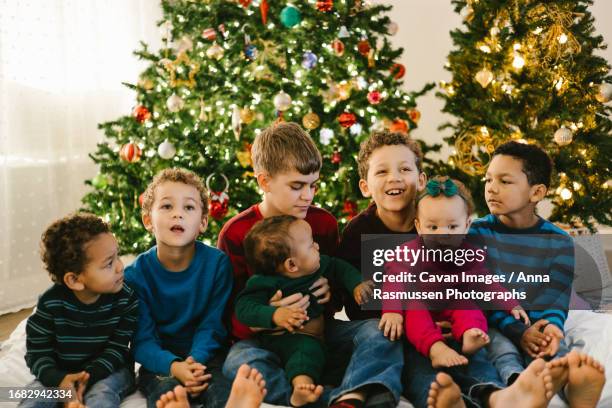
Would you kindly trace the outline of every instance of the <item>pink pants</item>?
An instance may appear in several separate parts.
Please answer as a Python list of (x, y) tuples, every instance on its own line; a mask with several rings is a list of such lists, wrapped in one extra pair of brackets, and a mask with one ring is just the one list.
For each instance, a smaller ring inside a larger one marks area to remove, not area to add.
[(452, 336), (456, 341), (461, 342), (463, 333), (467, 330), (473, 328), (478, 328), (487, 333), (488, 328), (486, 318), (481, 310), (444, 310), (440, 311), (418, 310), (404, 310), (404, 316), (406, 337), (410, 343), (414, 345), (418, 352), (429, 358), (429, 351), (432, 345), (438, 341), (444, 341), (441, 329), (434, 323), (437, 321), (450, 321), (452, 325)]

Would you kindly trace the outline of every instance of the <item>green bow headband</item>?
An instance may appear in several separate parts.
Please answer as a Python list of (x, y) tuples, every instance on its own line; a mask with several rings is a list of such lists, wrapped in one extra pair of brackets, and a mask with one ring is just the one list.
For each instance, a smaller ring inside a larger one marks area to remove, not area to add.
[(419, 197), (419, 201), (423, 198), (428, 195), (434, 197), (438, 197), (441, 193), (447, 197), (451, 197), (458, 194), (459, 192), (457, 185), (449, 178), (443, 182), (438, 180), (429, 180), (426, 185), (425, 190)]

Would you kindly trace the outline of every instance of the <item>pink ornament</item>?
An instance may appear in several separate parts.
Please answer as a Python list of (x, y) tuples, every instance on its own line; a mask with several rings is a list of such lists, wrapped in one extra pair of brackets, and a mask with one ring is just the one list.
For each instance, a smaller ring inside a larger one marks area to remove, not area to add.
[(380, 103), (382, 99), (382, 96), (380, 92), (375, 90), (368, 93), (367, 98), (370, 104), (376, 105)]

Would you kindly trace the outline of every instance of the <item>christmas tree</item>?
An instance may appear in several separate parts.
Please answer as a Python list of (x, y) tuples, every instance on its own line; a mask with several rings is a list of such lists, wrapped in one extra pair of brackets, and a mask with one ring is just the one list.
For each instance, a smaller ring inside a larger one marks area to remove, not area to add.
[(611, 224), (611, 177), (610, 173), (611, 133), (610, 106), (605, 104), (612, 96), (610, 66), (604, 59), (595, 55), (594, 51), (605, 48), (602, 37), (594, 35), (593, 19), (588, 9), (592, 1), (580, 0), (543, 1), (539, 0), (503, 0), (499, 1), (453, 0), (456, 12), (463, 13), (464, 25), (451, 33), (455, 47), (449, 54), (447, 68), (452, 74), (452, 81), (440, 84), (444, 90), (437, 95), (445, 99), (444, 111), (456, 116), (456, 120), (441, 127), (452, 129), (452, 136), (445, 139), (454, 149), (447, 170), (467, 184), (477, 201), (478, 214), (488, 213), (484, 200), (484, 174), (492, 152), (501, 143), (512, 139), (537, 144), (545, 149), (553, 159), (557, 172), (549, 194), (553, 207), (551, 220), (594, 228), (595, 223)]
[[(142, 227), (139, 200), (148, 183), (159, 170), (173, 166), (192, 169), (207, 182), (211, 195), (209, 228), (204, 238), (214, 242), (224, 221), (261, 199), (253, 176), (250, 149), (253, 139), (261, 130), (279, 120), (292, 121), (303, 124), (320, 148), (324, 161), (315, 202), (335, 214), (343, 223), (366, 204), (359, 192), (355, 159), (361, 142), (371, 130), (385, 128), (407, 132), (416, 126), (420, 116), (414, 100), (431, 87), (407, 94), (401, 87), (406, 68), (397, 62), (403, 49), (394, 49), (387, 38), (399, 29), (386, 15), (390, 6), (366, 4), (360, 0), (296, 0), (290, 1), (167, 0), (162, 2), (163, 20), (159, 23), (165, 45), (154, 53), (145, 44), (134, 54), (151, 63), (135, 84), (125, 84), (136, 92), (137, 104), (131, 114), (100, 125), (107, 138), (90, 157), (101, 167), (99, 174), (87, 182), (94, 188), (83, 199), (86, 209), (103, 216), (111, 223), (123, 253), (141, 252), (152, 246), (153, 238)], [(423, 144), (425, 151), (434, 149)]]

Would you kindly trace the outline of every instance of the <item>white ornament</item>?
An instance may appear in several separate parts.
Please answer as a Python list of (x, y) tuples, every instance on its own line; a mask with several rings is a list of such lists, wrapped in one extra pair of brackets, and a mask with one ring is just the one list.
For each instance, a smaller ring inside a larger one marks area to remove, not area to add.
[(597, 100), (602, 103), (606, 103), (610, 101), (612, 98), (612, 84), (608, 83), (602, 83), (599, 87), (599, 91), (596, 97)]
[(166, 105), (169, 111), (174, 113), (180, 111), (184, 106), (184, 100), (176, 94), (172, 94), (167, 100)]
[(493, 73), (484, 67), (483, 69), (477, 72), (475, 76), (476, 81), (484, 88), (485, 88), (490, 84), (494, 77)]
[(399, 25), (395, 22), (391, 21), (387, 26), (387, 30), (390, 35), (396, 35), (399, 29)]
[(320, 143), (323, 145), (329, 145), (334, 135), (334, 133), (332, 129), (326, 128), (322, 128), (320, 132)]
[(169, 21), (165, 21), (165, 22), (161, 24), (159, 28), (161, 39), (164, 40), (169, 39), (171, 36), (171, 31), (173, 30), (173, 26), (171, 22)]
[(355, 136), (357, 136), (361, 134), (362, 130), (362, 125), (359, 123), (354, 123), (350, 128), (350, 133)]
[(158, 153), (161, 158), (166, 159), (171, 159), (175, 156), (176, 152), (176, 149), (174, 145), (166, 139), (158, 147)]
[(350, 34), (346, 26), (341, 26), (340, 30), (339, 31), (338, 37), (341, 39), (350, 37)]
[(224, 52), (224, 48), (219, 45), (215, 43), (210, 47), (207, 49), (206, 53), (207, 57), (212, 59), (219, 60), (223, 58)]
[(569, 144), (571, 143), (573, 139), (573, 135), (571, 130), (567, 128), (563, 127), (560, 127), (554, 134), (554, 139), (556, 143), (560, 146), (564, 146)]
[(385, 126), (384, 122), (381, 120), (376, 120), (370, 127), (370, 131), (380, 131), (384, 130)]
[(240, 109), (236, 106), (235, 106), (232, 113), (231, 121), (232, 129), (234, 133), (236, 140), (238, 140), (241, 132), (241, 126)]
[(179, 53), (184, 52), (192, 51), (193, 49), (193, 42), (189, 37), (185, 36), (183, 36), (176, 44), (176, 50), (177, 54), (181, 54)]
[(275, 107), (278, 111), (285, 111), (289, 109), (292, 103), (292, 99), (291, 99), (290, 95), (289, 95), (283, 91), (280, 91), (274, 98), (273, 103)]

